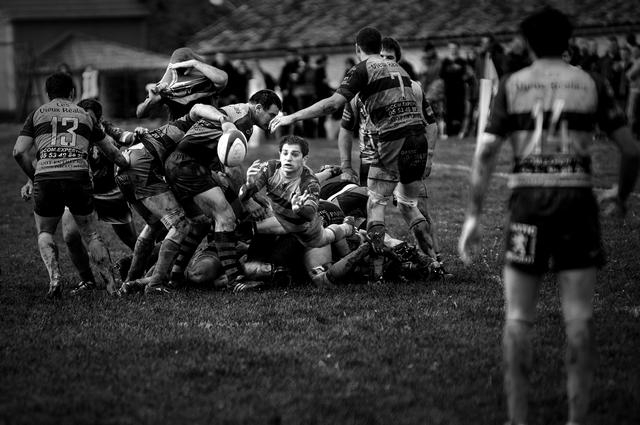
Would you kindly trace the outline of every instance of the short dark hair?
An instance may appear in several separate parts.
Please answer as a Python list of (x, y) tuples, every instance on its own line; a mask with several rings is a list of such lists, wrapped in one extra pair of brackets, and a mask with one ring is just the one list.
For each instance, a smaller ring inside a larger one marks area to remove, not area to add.
[(568, 48), (569, 40), (573, 30), (573, 26), (567, 16), (560, 11), (551, 7), (547, 6), (527, 17), (520, 25), (520, 31), (537, 57), (560, 57)]
[(47, 77), (45, 84), (46, 91), (48, 96), (50, 100), (57, 98), (69, 98), (71, 95), (74, 88), (73, 78), (69, 74), (62, 72), (57, 72)]
[(286, 144), (295, 145), (299, 145), (303, 156), (307, 156), (309, 152), (309, 144), (306, 139), (299, 136), (293, 135), (289, 135), (281, 138), (279, 145), (279, 152), (282, 152), (282, 147)]
[(356, 43), (365, 54), (376, 54), (380, 53), (382, 46), (382, 37), (380, 32), (376, 28), (370, 27), (364, 27), (357, 33), (356, 38)]
[(97, 120), (99, 121), (101, 120), (103, 111), (100, 102), (94, 99), (85, 99), (78, 102), (78, 106), (82, 108), (86, 111), (93, 111), (95, 115)]
[(381, 42), (382, 48), (382, 49), (387, 50), (393, 50), (396, 58), (395, 60), (396, 62), (400, 62), (402, 55), (402, 51), (400, 45), (397, 40), (391, 37), (384, 37)]
[(282, 110), (282, 103), (280, 99), (276, 93), (272, 90), (266, 89), (262, 89), (253, 94), (250, 98), (248, 102), (255, 104), (260, 104), (265, 109), (270, 109), (271, 105), (275, 105), (280, 110)]

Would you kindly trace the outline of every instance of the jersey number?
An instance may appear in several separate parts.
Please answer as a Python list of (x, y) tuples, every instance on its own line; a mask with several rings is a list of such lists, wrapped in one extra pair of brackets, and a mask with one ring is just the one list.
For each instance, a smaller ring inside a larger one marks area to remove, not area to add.
[(552, 106), (551, 115), (546, 137), (544, 135), (544, 112), (541, 100), (537, 101), (532, 110), (532, 116), (535, 121), (534, 131), (526, 150), (523, 156), (528, 156), (532, 154), (538, 155), (543, 153), (543, 142), (546, 141), (557, 144), (559, 153), (568, 153), (570, 149), (570, 139), (568, 135), (568, 131), (567, 120), (560, 120), (564, 107), (565, 103), (563, 99), (556, 99)]
[(55, 145), (58, 140), (61, 146), (76, 146), (77, 135), (75, 132), (78, 128), (79, 123), (77, 118), (63, 117), (61, 120), (61, 125), (63, 129), (63, 133), (58, 134), (58, 117), (53, 117), (51, 121), (52, 133), (52, 145)]
[(390, 72), (391, 79), (392, 78), (397, 78), (399, 82), (400, 88), (402, 93), (402, 97), (404, 100), (405, 96), (405, 88), (401, 73), (399, 72)]

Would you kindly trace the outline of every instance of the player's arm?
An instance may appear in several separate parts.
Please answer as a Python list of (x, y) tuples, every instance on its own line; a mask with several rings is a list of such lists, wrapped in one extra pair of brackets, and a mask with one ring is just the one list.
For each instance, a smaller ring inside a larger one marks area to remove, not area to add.
[(122, 147), (127, 147), (135, 144), (136, 138), (136, 132), (128, 131), (116, 126), (112, 123), (108, 121), (102, 121), (102, 125), (105, 133), (111, 137), (115, 142), (117, 146)]
[(214, 84), (216, 90), (220, 91), (226, 87), (228, 80), (228, 74), (224, 71), (218, 68), (195, 59), (190, 59), (190, 60), (174, 63), (169, 65), (169, 68), (173, 69), (188, 68), (192, 68), (198, 70)]
[(301, 188), (303, 191), (302, 195), (294, 194), (291, 200), (293, 212), (307, 221), (311, 221), (317, 213), (319, 200), (319, 182), (314, 178)]
[(341, 120), (341, 123), (338, 135), (338, 147), (343, 174), (347, 174), (340, 180), (350, 180), (354, 178), (357, 180), (357, 175), (352, 166), (352, 161), (351, 154), (353, 142), (353, 135), (359, 124), (359, 113), (357, 107), (354, 107), (354, 100), (353, 100), (345, 104)]
[(342, 95), (336, 92), (331, 96), (321, 100), (306, 108), (289, 115), (276, 116), (271, 122), (269, 127), (271, 132), (274, 132), (278, 127), (290, 125), (298, 121), (310, 119), (330, 114), (336, 111), (346, 103), (347, 99)]
[(102, 152), (110, 161), (115, 163), (118, 167), (122, 169), (126, 169), (129, 167), (129, 163), (125, 157), (116, 146), (116, 142), (108, 135), (105, 133), (103, 138), (95, 142), (98, 147)]
[(148, 89), (147, 96), (144, 101), (137, 106), (136, 110), (136, 114), (137, 118), (144, 118), (147, 114), (151, 106), (160, 102), (162, 98), (154, 86)]
[(200, 104), (195, 104), (191, 109), (189, 113), (190, 118), (195, 121), (202, 119), (213, 122), (218, 122), (221, 124), (221, 128), (223, 132), (227, 132), (234, 129), (237, 129), (234, 123), (230, 120), (228, 116), (223, 113), (218, 109), (210, 105)]
[(479, 138), (474, 158), (471, 172), (470, 193), (470, 198), (466, 215), (458, 245), (459, 254), (462, 260), (466, 264), (470, 264), (472, 260), (472, 249), (479, 245), (480, 237), (479, 217), (481, 213), (484, 200), (490, 181), (490, 179), (495, 168), (499, 151), (504, 141), (503, 138), (490, 133), (485, 132)]
[(32, 136), (20, 135), (17, 139), (13, 149), (13, 154), (14, 158), (20, 167), (29, 179), (33, 181), (35, 173), (35, 168), (33, 159), (30, 153), (30, 151), (34, 144), (34, 140)]
[(628, 126), (623, 126), (614, 131), (609, 134), (610, 139), (616, 144), (621, 153), (618, 189), (614, 199), (620, 210), (623, 216), (626, 210), (625, 204), (628, 197), (634, 188), (637, 180), (640, 163), (640, 150), (638, 147), (638, 142), (633, 136)]

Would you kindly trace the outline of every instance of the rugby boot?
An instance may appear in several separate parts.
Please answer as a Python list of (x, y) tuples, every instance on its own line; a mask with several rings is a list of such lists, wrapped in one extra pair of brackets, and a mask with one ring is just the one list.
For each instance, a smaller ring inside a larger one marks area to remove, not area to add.
[(81, 281), (78, 285), (77, 287), (76, 287), (70, 291), (70, 295), (75, 296), (80, 295), (86, 293), (88, 293), (97, 289), (97, 285), (92, 281)]

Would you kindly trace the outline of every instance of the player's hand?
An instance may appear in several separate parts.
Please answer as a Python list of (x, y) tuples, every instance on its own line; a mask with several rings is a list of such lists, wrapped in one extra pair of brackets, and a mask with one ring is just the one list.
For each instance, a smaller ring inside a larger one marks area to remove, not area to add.
[(246, 173), (246, 182), (248, 183), (252, 183), (256, 176), (259, 172), (261, 168), (261, 161), (258, 159), (256, 159), (247, 170)]
[(272, 119), (269, 125), (269, 130), (272, 134), (279, 127), (283, 126), (287, 126), (293, 124), (295, 121), (293, 117), (293, 115), (278, 115)]
[(233, 130), (237, 130), (237, 128), (235, 124), (231, 122), (226, 121), (221, 124), (221, 130), (225, 133), (229, 132)]
[(309, 198), (311, 196), (307, 190), (306, 189), (304, 193), (300, 195), (294, 192), (292, 195), (291, 199), (292, 209), (294, 213), (296, 213), (303, 207), (305, 203)]
[(21, 196), (24, 201), (28, 201), (31, 199), (33, 192), (33, 182), (29, 179), (25, 185), (21, 187), (20, 192)]
[(626, 214), (626, 206), (624, 202), (619, 198), (618, 193), (618, 186), (614, 185), (609, 189), (602, 191), (597, 197), (598, 202), (603, 212), (603, 216), (612, 217), (623, 218)]
[(244, 203), (244, 205), (251, 218), (255, 221), (260, 221), (264, 220), (269, 217), (269, 213), (268, 208), (266, 208), (251, 198)]
[(353, 168), (349, 167), (343, 167), (341, 171), (340, 180), (344, 182), (350, 182), (358, 184), (357, 183), (359, 182), (358, 175)]
[(473, 259), (474, 253), (478, 248), (480, 243), (480, 233), (481, 235), (480, 227), (477, 216), (469, 215), (465, 220), (462, 229), (461, 235), (458, 244), (458, 251), (461, 259), (465, 265), (470, 265)]
[(190, 68), (194, 68), (198, 65), (198, 61), (194, 59), (189, 59), (189, 60), (173, 63), (168, 66), (171, 69), (176, 69), (187, 68), (186, 72), (185, 70), (185, 75), (187, 75), (189, 71)]
[(143, 127), (136, 127), (134, 131), (134, 132), (136, 135), (137, 136), (143, 135), (149, 132), (147, 128)]

